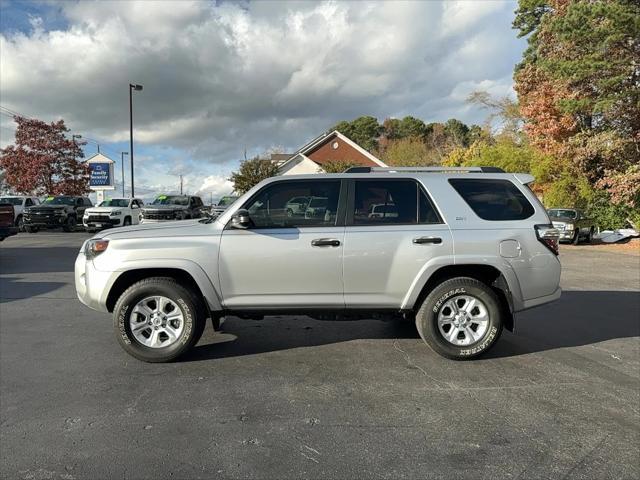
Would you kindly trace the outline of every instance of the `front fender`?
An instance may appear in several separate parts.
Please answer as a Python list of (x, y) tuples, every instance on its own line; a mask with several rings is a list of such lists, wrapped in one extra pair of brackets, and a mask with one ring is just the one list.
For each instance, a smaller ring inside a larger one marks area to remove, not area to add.
[(151, 269), (175, 269), (184, 271), (192, 277), (198, 286), (204, 297), (211, 311), (218, 311), (222, 310), (221, 301), (218, 288), (202, 268), (196, 263), (187, 259), (177, 258), (151, 258), (145, 259), (125, 261), (119, 264), (115, 270), (111, 280), (111, 283), (106, 290), (105, 295), (107, 295), (113, 285), (121, 275), (122, 273), (136, 270)]

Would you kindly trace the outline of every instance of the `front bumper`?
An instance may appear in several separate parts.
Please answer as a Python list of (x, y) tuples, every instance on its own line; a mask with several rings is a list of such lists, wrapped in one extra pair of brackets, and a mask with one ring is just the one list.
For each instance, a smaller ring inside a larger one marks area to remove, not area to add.
[(30, 226), (50, 228), (60, 227), (63, 226), (67, 219), (67, 215), (43, 215), (25, 214), (23, 218), (24, 224), (26, 226)]
[(98, 229), (110, 228), (114, 227), (121, 226), (122, 221), (121, 217), (97, 216), (90, 216), (87, 218), (83, 218), (83, 224), (85, 228)]
[(106, 304), (108, 294), (119, 272), (115, 272), (101, 271), (96, 269), (92, 260), (87, 258), (81, 250), (76, 258), (74, 270), (75, 284), (78, 299), (85, 305), (95, 310), (102, 312), (108, 312)]

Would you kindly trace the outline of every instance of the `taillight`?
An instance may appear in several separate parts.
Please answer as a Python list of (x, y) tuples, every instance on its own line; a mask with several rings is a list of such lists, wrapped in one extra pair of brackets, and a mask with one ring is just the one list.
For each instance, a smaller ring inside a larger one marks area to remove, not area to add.
[(559, 253), (559, 231), (550, 224), (544, 224), (540, 225), (535, 225), (534, 229), (535, 228), (537, 239), (541, 242), (550, 250), (556, 255), (560, 254)]

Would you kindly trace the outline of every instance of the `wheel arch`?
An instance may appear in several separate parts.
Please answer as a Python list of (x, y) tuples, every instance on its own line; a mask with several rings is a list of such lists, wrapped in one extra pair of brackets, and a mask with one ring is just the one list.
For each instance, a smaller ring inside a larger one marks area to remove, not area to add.
[(124, 271), (116, 278), (109, 290), (106, 300), (107, 311), (112, 312), (118, 299), (127, 288), (133, 284), (145, 278), (156, 277), (168, 277), (173, 278), (181, 284), (190, 288), (198, 296), (209, 311), (220, 309), (217, 296), (212, 286), (203, 285), (203, 278), (195, 278), (200, 276), (183, 268), (175, 267), (170, 267), (148, 268), (142, 267), (140, 268), (135, 268)]
[(460, 277), (468, 277), (473, 278), (491, 287), (500, 299), (503, 310), (504, 318), (504, 327), (513, 332), (514, 324), (513, 314), (514, 310), (512, 290), (506, 277), (500, 269), (493, 265), (487, 264), (461, 264), (442, 266), (433, 272), (422, 286), (415, 300), (409, 308), (415, 312), (420, 306), (428, 294), (438, 285), (451, 278)]

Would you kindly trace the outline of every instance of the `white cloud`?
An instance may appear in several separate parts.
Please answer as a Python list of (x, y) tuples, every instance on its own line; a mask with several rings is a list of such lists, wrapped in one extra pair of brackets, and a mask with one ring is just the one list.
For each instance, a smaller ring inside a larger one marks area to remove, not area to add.
[(0, 79), (3, 106), (47, 120), (62, 117), (76, 131), (113, 142), (128, 140), (128, 82), (144, 84), (144, 91), (134, 93), (136, 142), (151, 148), (165, 147), (180, 150), (185, 157), (219, 164), (239, 159), (245, 149), (254, 154), (272, 145), (285, 145), (287, 149), (295, 148), (339, 120), (370, 114), (380, 117), (411, 114), (432, 122), (455, 116), (469, 122), (479, 121), (485, 113), (464, 105), (463, 92), (472, 85), (487, 85), (501, 91), (510, 88), (510, 75), (523, 47), (511, 29), (513, 2), (284, 2), (257, 2), (244, 5), (202, 2), (155, 2), (61, 2), (70, 27), (64, 31), (46, 31), (36, 19), (31, 33), (0, 35)]

